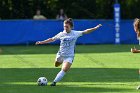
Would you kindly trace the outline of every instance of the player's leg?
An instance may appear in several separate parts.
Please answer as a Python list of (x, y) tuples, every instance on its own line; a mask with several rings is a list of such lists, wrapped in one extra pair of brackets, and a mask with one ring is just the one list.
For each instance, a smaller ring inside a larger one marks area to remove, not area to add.
[(61, 56), (57, 54), (55, 60), (55, 64), (54, 62), (55, 67), (56, 67), (60, 66), (63, 62), (63, 57), (61, 57)]
[(70, 67), (71, 67), (72, 63), (68, 62), (64, 62), (61, 69), (62, 70), (65, 72), (69, 71)]
[(63, 63), (61, 71), (59, 72), (51, 85), (52, 86), (56, 86), (56, 83), (60, 81), (64, 76), (68, 70), (69, 70), (71, 66), (73, 61), (73, 57), (71, 58), (66, 58)]
[(140, 50), (139, 50), (134, 47), (135, 48), (131, 48), (131, 52), (134, 53), (140, 53)]
[(140, 44), (140, 31), (137, 36), (138, 42), (139, 40), (139, 46)]
[(55, 61), (55, 67), (57, 67), (61, 65), (62, 63), (63, 62)]

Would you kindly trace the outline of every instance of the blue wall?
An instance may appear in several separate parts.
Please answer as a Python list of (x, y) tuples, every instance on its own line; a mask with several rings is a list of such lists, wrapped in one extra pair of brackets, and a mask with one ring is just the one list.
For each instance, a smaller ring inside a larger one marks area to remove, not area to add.
[[(61, 31), (63, 31), (63, 21), (59, 20), (10, 20), (0, 21), (0, 45), (20, 44), (33, 43), (34, 43), (39, 40), (43, 40), (53, 36)], [(96, 31), (90, 34), (85, 35), (79, 38), (77, 42), (79, 44), (115, 44), (115, 38), (114, 21), (112, 20), (74, 20), (74, 29), (77, 30), (83, 30), (88, 28), (93, 27), (100, 23), (103, 25), (103, 26)], [(133, 24), (132, 26), (133, 21), (131, 20), (122, 20), (120, 24), (121, 25), (120, 30), (120, 39), (121, 44), (135, 44), (139, 42), (136, 39), (136, 35), (133, 29)], [(60, 42), (58, 41), (55, 42), (51, 44), (57, 44)]]

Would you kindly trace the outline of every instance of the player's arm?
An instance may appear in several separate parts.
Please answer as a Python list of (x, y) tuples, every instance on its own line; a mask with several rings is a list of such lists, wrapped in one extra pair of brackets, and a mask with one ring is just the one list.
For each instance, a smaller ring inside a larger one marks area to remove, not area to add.
[(84, 30), (82, 34), (88, 34), (96, 30), (100, 27), (102, 26), (102, 24), (98, 24), (98, 25), (92, 28), (91, 28)]
[(134, 53), (140, 53), (140, 50), (139, 50), (134, 47), (135, 48), (131, 48), (131, 52)]
[(48, 38), (47, 40), (39, 41), (38, 41), (34, 44), (38, 45), (39, 44), (44, 44), (48, 43), (53, 42), (56, 40), (52, 38)]

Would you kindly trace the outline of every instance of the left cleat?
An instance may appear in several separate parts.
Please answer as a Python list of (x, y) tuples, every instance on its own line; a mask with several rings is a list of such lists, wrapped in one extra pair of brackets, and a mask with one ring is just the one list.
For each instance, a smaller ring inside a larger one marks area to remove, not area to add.
[(56, 82), (52, 82), (50, 86), (56, 86)]

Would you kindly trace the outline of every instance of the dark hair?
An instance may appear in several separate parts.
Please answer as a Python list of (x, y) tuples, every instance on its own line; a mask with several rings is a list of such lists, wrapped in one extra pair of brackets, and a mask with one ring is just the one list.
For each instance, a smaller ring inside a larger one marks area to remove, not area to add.
[(64, 23), (67, 24), (69, 24), (72, 28), (74, 26), (73, 21), (73, 19), (71, 18), (69, 18), (65, 20)]

